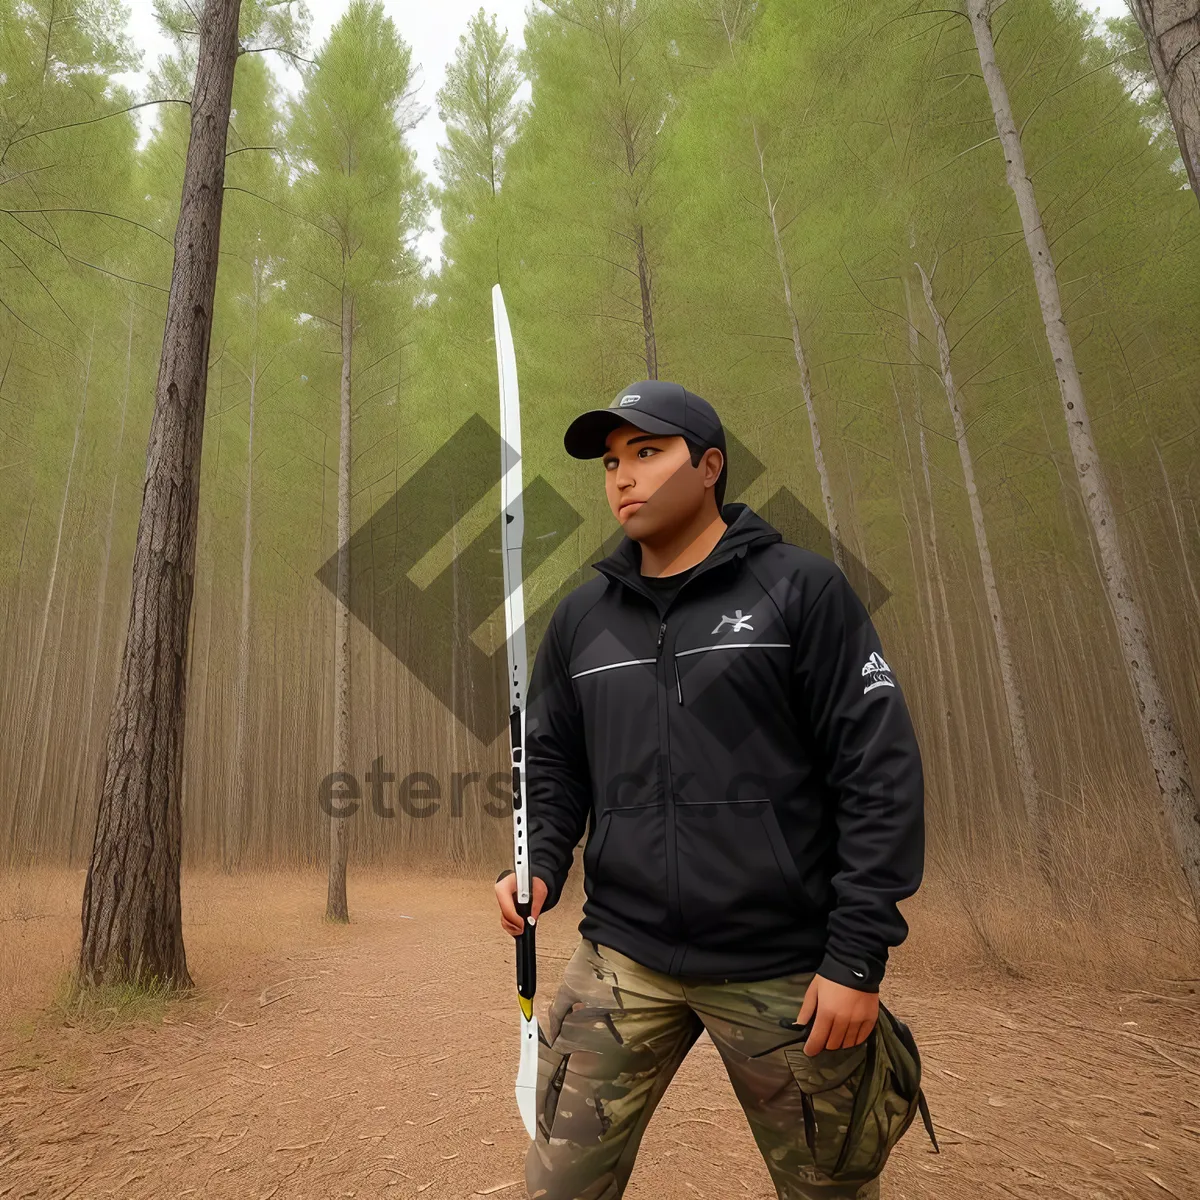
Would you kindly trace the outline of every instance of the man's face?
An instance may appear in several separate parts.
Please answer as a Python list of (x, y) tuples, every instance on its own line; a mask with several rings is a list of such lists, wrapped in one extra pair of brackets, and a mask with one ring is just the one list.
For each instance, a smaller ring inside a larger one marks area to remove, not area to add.
[(690, 519), (702, 506), (707, 483), (713, 483), (720, 474), (723, 458), (716, 447), (706, 450), (697, 468), (693, 468), (687, 443), (682, 436), (649, 434), (627, 422), (613, 429), (606, 439), (606, 451), (602, 459), (606, 474), (606, 493), (611, 509), (631, 539), (640, 540), (661, 530), (674, 528)]

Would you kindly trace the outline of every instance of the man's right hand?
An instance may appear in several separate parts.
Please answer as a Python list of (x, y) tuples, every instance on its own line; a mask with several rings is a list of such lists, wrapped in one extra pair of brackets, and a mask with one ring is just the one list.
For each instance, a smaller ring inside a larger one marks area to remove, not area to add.
[[(524, 930), (524, 922), (516, 910), (517, 877), (515, 872), (505, 876), (495, 884), (495, 891), (501, 914), (501, 925), (504, 931), (517, 938)], [(531, 919), (536, 922), (548, 893), (547, 884), (539, 876), (531, 876)]]

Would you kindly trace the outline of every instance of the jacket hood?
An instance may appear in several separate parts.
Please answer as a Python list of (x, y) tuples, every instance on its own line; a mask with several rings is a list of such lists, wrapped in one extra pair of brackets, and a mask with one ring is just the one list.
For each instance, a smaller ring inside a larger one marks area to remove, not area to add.
[[(783, 541), (782, 534), (744, 503), (732, 502), (722, 506), (721, 515), (727, 526), (720, 539), (702, 563), (706, 567), (718, 564), (736, 556), (741, 557), (752, 547)], [(641, 575), (641, 545), (626, 534), (611, 554), (591, 565), (606, 576), (625, 582), (638, 581)]]

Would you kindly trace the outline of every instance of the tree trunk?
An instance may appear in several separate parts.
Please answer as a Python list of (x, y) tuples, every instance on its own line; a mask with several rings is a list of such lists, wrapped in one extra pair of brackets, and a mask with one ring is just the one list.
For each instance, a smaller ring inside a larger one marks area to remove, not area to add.
[[(953, 746), (949, 722), (948, 685), (933, 597), (928, 553), (915, 467), (904, 408), (893, 368), (890, 378), (897, 410), (898, 426), (906, 456), (916, 527), (915, 543), (910, 529), (908, 537), (914, 584), (918, 597), (918, 608), (922, 616), (922, 635), (933, 653), (934, 697), (942, 739), (942, 751), (936, 772), (942, 784), (944, 803), (953, 804)], [(907, 512), (906, 494), (900, 484), (900, 472), (897, 472), (897, 492), (902, 514)]]
[(20, 797), (25, 794), (24, 779), (24, 752), (32, 748), (33, 727), (38, 711), (47, 631), (54, 599), (61, 554), (63, 531), (70, 500), (74, 468), (78, 454), (81, 430), (87, 407), (94, 350), (95, 321), (93, 319), (88, 355), (84, 370), (81, 404), (77, 417), (56, 532), (56, 538), (49, 579), (36, 646), (33, 657), (32, 677), (26, 700), (22, 729), (18, 742), (21, 765), (18, 770), (10, 826), (10, 852), (15, 851), (16, 845), (15, 834), (20, 808)]
[[(351, 419), (351, 375), (353, 336), (353, 301), (343, 285), (341, 309), (341, 341), (342, 363), (340, 398), (340, 448), (339, 459), (337, 596), (335, 601), (334, 668), (335, 703), (334, 772), (349, 772), (350, 722), (350, 624), (349, 620)], [(349, 921), (346, 888), (348, 817), (330, 815), (330, 853), (326, 917), (330, 920)]]
[(246, 736), (250, 659), (251, 568), (253, 541), (252, 515), (255, 415), (261, 263), (257, 252), (254, 262), (254, 280), (252, 348), (248, 383), (249, 387), (248, 437), (244, 507), (241, 605), (238, 645), (238, 670), (235, 688), (236, 728), (233, 760), (235, 773), (229, 782), (224, 827), (224, 870), (231, 871), (239, 865), (244, 845), (245, 809), (250, 795), (246, 746)]
[(134, 317), (133, 301), (131, 297), (129, 309), (126, 368), (122, 399), (120, 426), (114, 457), (113, 477), (99, 580), (96, 596), (96, 613), (86, 689), (87, 701), (83, 725), (84, 737), (81, 776), (75, 781), (67, 865), (73, 866), (81, 792), (90, 791), (92, 785), (91, 748), (97, 673), (102, 644), (115, 510), (115, 498), (120, 476), (120, 465), (130, 384)]
[(643, 326), (647, 379), (658, 379), (656, 340), (654, 326), (650, 269), (646, 252), (643, 227), (639, 224), (636, 235), (636, 245), (643, 320)]
[(1200, 204), (1200, 0), (1126, 0), (1144, 36), (1154, 71), (1167, 104), (1193, 194)]
[(1037, 841), (1039, 857), (1043, 858), (1047, 850), (1041, 819), (1040, 795), (1030, 750), (1022, 696), (1017, 680), (1013, 655), (997, 587), (983, 512), (977, 489), (973, 463), (953, 377), (949, 345), (942, 316), (936, 306), (931, 282), (922, 267), (917, 263), (927, 304), (935, 327), (942, 377), (959, 453), (979, 557), (985, 595), (999, 663), (1010, 736), (1026, 818)]
[[(658, 379), (656, 335), (654, 327), (652, 273), (646, 249), (643, 223), (638, 221), (633, 237), (638, 269), (647, 378), (653, 380)], [(621, 132), (626, 158), (626, 167), (632, 188), (638, 168), (639, 161), (634, 140), (634, 133), (628, 125), (627, 114)], [(638, 202), (636, 198), (633, 203), (636, 211)]]
[(1182, 566), (1192, 602), (1193, 618), (1200, 622), (1200, 594), (1190, 566), (1190, 550), (1175, 500), (1171, 481), (1156, 440), (1151, 433), (1150, 438), (1162, 476), (1166, 500), (1170, 512), (1178, 546), (1178, 560)]
[[(52, 805), (43, 801), (48, 761), (52, 744), (58, 751), (64, 733), (56, 724), (63, 714), (63, 708), (55, 701), (63, 648), (63, 633), (66, 615), (70, 602), (68, 595), (64, 595), (60, 608), (59, 619), (53, 644), (53, 656), (45, 693), (45, 726), (40, 738), (41, 745), (36, 779), (31, 786), (25, 785), (33, 802), (34, 822), (24, 843), (30, 848), (31, 856), (38, 853), (40, 846), (44, 844)], [(69, 541), (66, 558), (70, 565), (67, 575), (68, 583), (73, 576), (76, 584), (76, 600), (71, 628), (77, 624), (83, 573), (77, 569), (74, 550), (88, 512), (88, 503), (85, 495), (79, 519)], [(23, 841), (14, 829), (13, 838), (14, 847)]]
[[(906, 269), (903, 276), (910, 359), (913, 366), (914, 414), (918, 431), (918, 443), (922, 472), (923, 493), (927, 511), (929, 561), (932, 565), (933, 580), (936, 584), (942, 629), (945, 633), (954, 703), (954, 725), (963, 732), (962, 747), (969, 750), (971, 725), (967, 710), (961, 665), (951, 609), (949, 604), (939, 542), (937, 515), (934, 499), (923, 410), (921, 377), (922, 361), (919, 349), (919, 337), (913, 310), (909, 273)], [(974, 792), (975, 756), (965, 751), (960, 760), (964, 763), (965, 781), (970, 792)], [(971, 811), (965, 804), (960, 809), (960, 826), (966, 843), (970, 841)], [(930, 594), (930, 610), (934, 610), (931, 585), (927, 578), (926, 587)], [(910, 234), (910, 247), (915, 247), (915, 238)], [(985, 741), (989, 740), (984, 726)]]
[(129, 981), (191, 987), (182, 934), (180, 896), (181, 792), (186, 707), (186, 644), (192, 598), (205, 397), (223, 201), (226, 146), (238, 45), (239, 0), (206, 0), (201, 18), (198, 62), (191, 104), (191, 125), (141, 510), (134, 558), (130, 615), (120, 677), (108, 732), (106, 773), (100, 799), (92, 855), (83, 897), (79, 971), (82, 982)]
[(752, 130), (774, 243), (777, 262), (781, 277), (785, 306), (790, 322), (794, 354), (798, 369), (801, 388), (808, 416), (815, 464), (818, 475), (831, 543), (832, 555), (839, 568), (845, 570), (844, 556), (831, 483), (823, 452), (818, 422), (812, 397), (811, 378), (802, 343), (798, 318), (793, 305), (789, 268), (781, 239), (776, 213), (778, 198), (772, 196), (765, 170), (765, 160), (756, 124), (752, 122)]
[(1061, 306), (1056, 271), (1008, 97), (996, 59), (990, 21), (990, 0), (970, 0), (969, 14), (1007, 168), (1007, 178), (1018, 204), (1049, 346), (1056, 368), (1071, 452), (1099, 556), (1102, 580), (1119, 636), (1144, 742), (1155, 774), (1161, 818), (1176, 849), (1194, 906), (1200, 912), (1200, 815), (1183, 744), (1174, 727), (1173, 717), (1151, 658), (1145, 618), (1126, 566), (1104, 473), (1093, 442), (1090, 420)]
[[(809, 422), (815, 464), (831, 542), (832, 557), (840, 569), (845, 570), (844, 553), (831, 482), (824, 456), (819, 427), (812, 396), (811, 378), (792, 295), (790, 270), (780, 233), (776, 212), (779, 197), (772, 195), (765, 167), (765, 159), (756, 122), (751, 120), (751, 129), (772, 232), (777, 264), (780, 274), (785, 307), (789, 319), (794, 355), (797, 364), (799, 380)], [(721, 3), (719, 14), (731, 57), (736, 62), (738, 41), (748, 30), (750, 9), (743, 10), (740, 4), (732, 14)]]

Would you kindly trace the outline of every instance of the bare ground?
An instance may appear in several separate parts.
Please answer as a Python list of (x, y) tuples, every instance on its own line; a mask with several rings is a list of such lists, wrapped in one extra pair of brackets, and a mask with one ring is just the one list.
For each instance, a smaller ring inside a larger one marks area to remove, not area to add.
[[(196, 993), (126, 1017), (115, 1011), (84, 1020), (67, 1017), (55, 995), (77, 949), (82, 872), (26, 871), (0, 881), (0, 1197), (371, 1197), (522, 1198), (526, 1138), (513, 1098), (517, 1040), (511, 940), (500, 931), (489, 880), (369, 876), (351, 880), (349, 927), (323, 924), (324, 884), (320, 874), (186, 875), (184, 886), (185, 933)], [(885, 1177), (884, 1200), (956, 1200), (969, 1197), (1200, 1198), (1200, 987), (1195, 966), (1153, 979), (1142, 970), (1099, 987), (1034, 970), (1038, 983), (993, 969), (968, 950), (956, 920), (929, 910), (910, 915), (915, 936), (895, 955), (884, 998), (912, 1026), (923, 1051), (928, 1094), (943, 1150), (935, 1157), (916, 1123), (896, 1151)], [(704, 1036), (684, 1064), (649, 1126), (627, 1194), (628, 1200), (772, 1200), (768, 1177), (714, 1048)], [(577, 940), (577, 907), (567, 899), (540, 924), (540, 1017)]]

